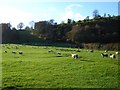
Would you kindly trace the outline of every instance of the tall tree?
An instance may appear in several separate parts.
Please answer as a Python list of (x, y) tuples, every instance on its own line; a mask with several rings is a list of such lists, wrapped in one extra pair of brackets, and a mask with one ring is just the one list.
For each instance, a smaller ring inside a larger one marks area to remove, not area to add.
[(48, 22), (52, 25), (54, 25), (54, 19), (50, 19)]
[(28, 25), (27, 27), (26, 25), (25, 30), (31, 30), (31, 29)]
[(99, 12), (96, 8), (93, 12), (93, 17), (94, 19), (98, 18), (99, 14)]
[(16, 31), (16, 28), (14, 27), (13, 26), (12, 30)]
[(69, 20), (66, 22), (70, 24), (72, 21), (71, 19), (67, 19)]
[(108, 17), (111, 17), (110, 13), (109, 15), (108, 13)]
[(103, 17), (106, 17), (106, 13), (105, 12)]

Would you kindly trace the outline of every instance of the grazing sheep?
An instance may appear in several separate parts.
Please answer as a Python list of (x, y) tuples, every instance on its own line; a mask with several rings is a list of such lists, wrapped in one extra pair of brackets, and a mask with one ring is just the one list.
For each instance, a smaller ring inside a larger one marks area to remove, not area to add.
[(109, 51), (107, 50), (105, 50), (105, 53)]
[(22, 50), (21, 52), (20, 50), (19, 54), (23, 54)]
[(104, 57), (108, 57), (108, 54), (106, 53), (101, 53), (101, 55), (104, 59)]
[(53, 50), (48, 50), (48, 52), (53, 52)]
[(82, 52), (79, 50), (79, 49), (75, 51), (77, 52)]
[(89, 50), (89, 52), (93, 52), (93, 50)]
[(116, 58), (115, 54), (110, 54), (110, 58), (112, 59)]
[(114, 53), (118, 55), (119, 53), (120, 55), (120, 52), (118, 51)]
[(61, 55), (61, 52), (56, 53), (60, 55)]
[(70, 54), (73, 56), (71, 57), (77, 59), (78, 58), (78, 54)]
[(16, 52), (14, 51), (11, 52), (14, 54), (16, 54)]
[(7, 51), (3, 51), (6, 53), (7, 53)]

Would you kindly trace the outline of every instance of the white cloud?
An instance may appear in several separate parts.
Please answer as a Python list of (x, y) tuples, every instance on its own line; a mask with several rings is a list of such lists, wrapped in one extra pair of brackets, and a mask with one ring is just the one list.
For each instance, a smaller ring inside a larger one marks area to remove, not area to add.
[(48, 7), (48, 11), (52, 12), (56, 11), (56, 8), (54, 7)]
[[(14, 27), (16, 27), (18, 23), (22, 22), (25, 23), (25, 24), (29, 22), (31, 21), (29, 21), (32, 15), (30, 13), (19, 10), (19, 9), (7, 7), (0, 7), (1, 14), (0, 15), (0, 23), (6, 23), (10, 22)], [(24, 21), (25, 21), (26, 22), (24, 22)]]
[(66, 22), (68, 18), (71, 19), (76, 20), (74, 21), (83, 20), (85, 17), (80, 14), (79, 12), (75, 12), (74, 9), (75, 8), (80, 8), (84, 6), (77, 4), (72, 4), (70, 5), (65, 8), (65, 12), (61, 14), (61, 18), (63, 22), (64, 20)]
[(82, 5), (78, 4), (72, 4), (68, 6), (67, 5), (66, 10), (68, 10), (68, 11), (75, 7), (84, 7)]
[(75, 16), (75, 20), (82, 20), (86, 18), (79, 13), (76, 13)]

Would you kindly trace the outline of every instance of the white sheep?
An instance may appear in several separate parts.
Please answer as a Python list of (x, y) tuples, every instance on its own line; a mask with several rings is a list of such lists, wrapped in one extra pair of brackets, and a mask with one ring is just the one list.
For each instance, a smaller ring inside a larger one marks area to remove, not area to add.
[(108, 54), (106, 53), (101, 53), (101, 55), (104, 59), (104, 57), (108, 57)]
[(120, 55), (120, 52), (118, 51), (114, 53), (118, 55), (119, 53)]
[(89, 52), (93, 52), (93, 50), (89, 50)]
[(105, 53), (109, 51), (107, 50), (105, 50)]
[(70, 54), (73, 56), (71, 57), (77, 59), (78, 58), (78, 54)]
[(115, 54), (110, 54), (110, 58), (112, 59), (116, 58)]

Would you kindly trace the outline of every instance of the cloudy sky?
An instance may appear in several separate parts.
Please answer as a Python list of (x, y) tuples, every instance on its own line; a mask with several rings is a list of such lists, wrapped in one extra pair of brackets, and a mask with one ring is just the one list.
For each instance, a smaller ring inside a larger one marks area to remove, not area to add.
[(104, 14), (104, 13), (117, 16), (118, 14), (118, 1), (120, 0), (98, 0), (98, 2), (96, 2), (96, 0), (61, 0), (60, 1), (58, 0), (39, 0), (0, 0), (0, 12), (1, 10), (0, 17), (0, 23), (11, 23), (13, 27), (16, 27), (18, 23), (22, 22), (26, 25), (29, 25), (29, 22), (32, 21), (36, 22), (46, 20), (54, 19), (56, 23), (57, 22), (60, 23), (62, 21), (66, 21), (68, 18), (73, 19), (76, 21), (85, 19), (87, 17), (85, 16), (90, 16), (92, 19), (92, 14), (93, 10), (97, 9), (98, 10), (100, 15), (103, 16)]

